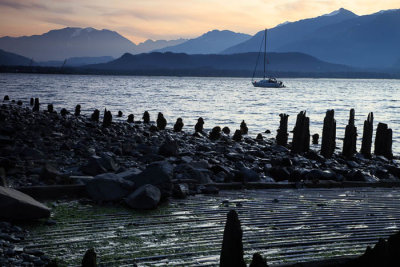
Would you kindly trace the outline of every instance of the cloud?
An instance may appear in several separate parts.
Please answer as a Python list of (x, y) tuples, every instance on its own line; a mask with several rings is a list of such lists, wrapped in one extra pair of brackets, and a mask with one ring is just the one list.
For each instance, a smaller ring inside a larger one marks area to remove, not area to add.
[(19, 10), (25, 9), (23, 10), (30, 9), (36, 9), (47, 10), (47, 7), (42, 4), (37, 3), (34, 1), (14, 0), (0, 0), (0, 6), (11, 8)]

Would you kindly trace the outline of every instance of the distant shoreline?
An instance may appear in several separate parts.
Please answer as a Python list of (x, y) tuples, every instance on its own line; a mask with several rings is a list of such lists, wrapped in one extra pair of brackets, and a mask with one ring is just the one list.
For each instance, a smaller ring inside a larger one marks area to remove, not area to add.
[[(0, 66), (0, 73), (14, 73), (37, 74), (53, 74), (76, 75), (105, 75), (138, 76), (166, 76), (189, 77), (225, 77), (248, 78), (252, 77), (251, 71), (245, 70), (226, 70), (206, 68), (196, 69), (146, 69), (124, 70), (104, 70), (73, 67), (58, 68), (60, 67), (44, 67), (34, 66), (30, 67), (26, 66)], [(270, 76), (275, 76), (281, 78), (337, 78), (360, 79), (400, 79), (400, 73), (359, 72), (294, 72), (272, 71)]]

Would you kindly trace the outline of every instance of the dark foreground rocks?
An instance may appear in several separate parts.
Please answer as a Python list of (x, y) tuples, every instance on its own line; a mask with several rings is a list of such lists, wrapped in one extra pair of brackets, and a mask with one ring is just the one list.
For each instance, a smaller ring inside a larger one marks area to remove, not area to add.
[(50, 216), (50, 209), (45, 206), (31, 197), (23, 193), (13, 189), (0, 186), (0, 219), (7, 220), (31, 220), (43, 218), (46, 218)]
[[(299, 114), (293, 134), (293, 143), (288, 142), (287, 115), (282, 115), (277, 140), (262, 137), (252, 138), (246, 134), (250, 127), (243, 122), (239, 130), (234, 131), (233, 136), (225, 126), (210, 126), (211, 131), (204, 129), (205, 122), (203, 118), (198, 119), (193, 133), (182, 131), (180, 120), (175, 130), (167, 124), (166, 119), (160, 114), (157, 127), (150, 119), (149, 113), (145, 112), (142, 122), (111, 121), (109, 115), (101, 114), (98, 108), (91, 117), (81, 114), (68, 113), (63, 116), (56, 112), (57, 107), (51, 112), (44, 110), (32, 111), (31, 107), (21, 106), (7, 102), (0, 106), (0, 168), (1, 184), (16, 188), (22, 186), (87, 183), (93, 198), (99, 201), (122, 201), (140, 187), (147, 184), (157, 187), (161, 193), (161, 201), (173, 195), (173, 188), (179, 189), (178, 184), (186, 184), (188, 189), (184, 194), (175, 194), (180, 196), (210, 191), (203, 184), (226, 183), (292, 183), (300, 187), (311, 183), (315, 186), (329, 183), (339, 185), (344, 182), (371, 183), (387, 182), (392, 183), (400, 182), (400, 166), (396, 156), (392, 158), (389, 142), (383, 142), (384, 138), (378, 138), (379, 155), (360, 154), (351, 149), (351, 153), (332, 153), (332, 148), (324, 155), (310, 148), (309, 120), (304, 111)], [(105, 196), (99, 184), (106, 182), (122, 189), (118, 196)], [(335, 124), (332, 116), (325, 131), (333, 133)], [(380, 126), (381, 136), (390, 136), (390, 132)], [(129, 189), (119, 177), (133, 183)], [(106, 174), (113, 179), (98, 179), (100, 174)], [(325, 149), (328, 135), (322, 136)], [(79, 180), (75, 177), (86, 177)], [(89, 182), (92, 178), (97, 182)]]
[(49, 257), (45, 255), (43, 251), (35, 249), (30, 249), (27, 247), (22, 247), (19, 243), (25, 239), (29, 235), (28, 231), (24, 230), (20, 227), (4, 221), (0, 221), (0, 266), (57, 266), (55, 265), (51, 265), (51, 261)]

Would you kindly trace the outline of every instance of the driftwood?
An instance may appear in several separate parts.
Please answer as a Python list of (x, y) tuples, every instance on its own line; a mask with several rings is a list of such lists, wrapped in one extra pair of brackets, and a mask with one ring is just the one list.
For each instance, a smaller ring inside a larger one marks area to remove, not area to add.
[(280, 125), (278, 130), (277, 131), (276, 141), (278, 145), (285, 146), (287, 146), (288, 138), (288, 119), (289, 115), (283, 113), (283, 114), (278, 115), (280, 116)]
[(342, 155), (349, 158), (353, 156), (356, 152), (357, 129), (354, 122), (355, 113), (354, 109), (350, 109), (350, 115), (349, 122), (345, 129), (345, 135), (343, 145)]
[(309, 117), (306, 117), (306, 111), (301, 111), (297, 116), (296, 124), (293, 130), (293, 136), (292, 147), (291, 151), (295, 153), (299, 153), (306, 152), (309, 150), (310, 139), (309, 126)]
[(324, 120), (322, 137), (321, 148), (321, 156), (322, 154), (325, 158), (329, 158), (333, 155), (336, 145), (336, 121), (334, 118), (334, 110), (327, 110)]
[(367, 120), (364, 121), (363, 133), (361, 151), (361, 155), (362, 153), (365, 157), (370, 158), (371, 156), (372, 137), (373, 133), (373, 114), (372, 112), (368, 114)]

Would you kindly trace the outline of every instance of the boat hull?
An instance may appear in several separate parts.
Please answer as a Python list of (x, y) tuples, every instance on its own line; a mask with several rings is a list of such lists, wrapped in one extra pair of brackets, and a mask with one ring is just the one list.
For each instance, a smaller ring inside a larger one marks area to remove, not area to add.
[(254, 82), (252, 83), (254, 87), (273, 88), (281, 88), (285, 87), (282, 82), (266, 82), (260, 81), (258, 82)]

